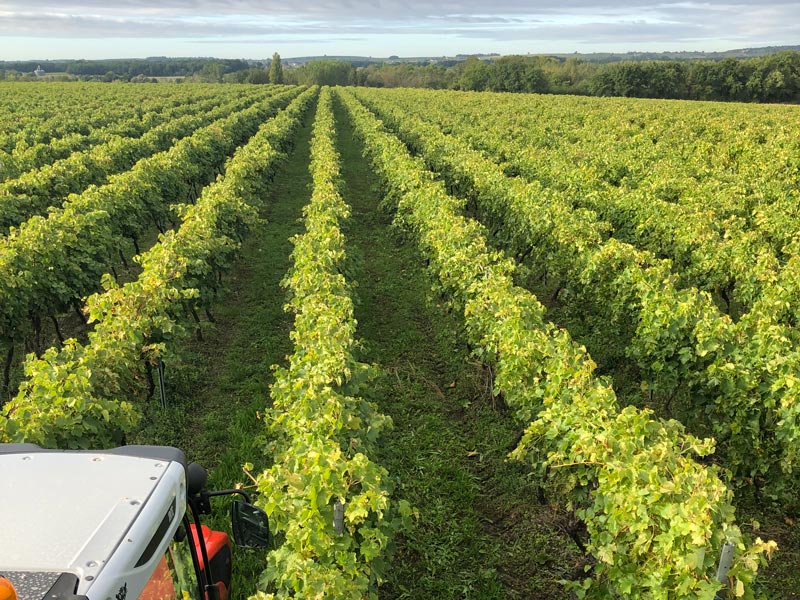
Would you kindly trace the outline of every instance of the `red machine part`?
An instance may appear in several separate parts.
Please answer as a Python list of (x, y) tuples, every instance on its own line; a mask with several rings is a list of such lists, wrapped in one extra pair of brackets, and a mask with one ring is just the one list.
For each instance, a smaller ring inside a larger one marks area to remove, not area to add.
[[(210, 568), (211, 578), (220, 590), (220, 600), (229, 600), (231, 576), (232, 572), (232, 549), (228, 535), (223, 532), (213, 530), (202, 524), (201, 531), (205, 544)], [(205, 572), (206, 568), (195, 525), (190, 525), (192, 539), (196, 550), (201, 571)]]

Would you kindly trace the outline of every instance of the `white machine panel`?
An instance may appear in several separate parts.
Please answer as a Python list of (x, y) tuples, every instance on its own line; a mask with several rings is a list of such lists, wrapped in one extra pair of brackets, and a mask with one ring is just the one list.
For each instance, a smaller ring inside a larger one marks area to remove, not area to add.
[(0, 570), (73, 572), (83, 580), (88, 576), (90, 581), (96, 577), (135, 520), (171, 463), (145, 458), (104, 454), (31, 452), (18, 454), (0, 455), (0, 562)]

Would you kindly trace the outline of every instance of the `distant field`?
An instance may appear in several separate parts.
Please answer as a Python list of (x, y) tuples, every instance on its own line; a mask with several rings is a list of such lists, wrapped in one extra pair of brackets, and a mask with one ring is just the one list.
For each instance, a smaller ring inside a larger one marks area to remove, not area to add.
[[(269, 555), (237, 554), (235, 586), (252, 594), (265, 567), (264, 591), (279, 597), (364, 598), (379, 587), (382, 598), (711, 598), (721, 589), (724, 597), (798, 598), (797, 476), (800, 458), (800, 111), (798, 107), (396, 89), (180, 84), (159, 85), (0, 83), (0, 348), (6, 362), (0, 410), (0, 441), (26, 441), (60, 447), (108, 446), (128, 442), (176, 445), (207, 464), (220, 488), (245, 479), (240, 466), (249, 462), (276, 539)], [(723, 543), (736, 544), (736, 558), (724, 582), (715, 579)], [(164, 364), (166, 397), (160, 398), (158, 372)]]

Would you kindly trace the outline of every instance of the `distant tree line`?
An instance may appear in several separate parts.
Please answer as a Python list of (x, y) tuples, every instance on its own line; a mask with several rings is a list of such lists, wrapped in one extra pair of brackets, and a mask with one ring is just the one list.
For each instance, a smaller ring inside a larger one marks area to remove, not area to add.
[(593, 77), (590, 83), (590, 92), (596, 95), (752, 102), (774, 102), (789, 103), (800, 102), (800, 52), (785, 52), (752, 59), (738, 60), (730, 58), (718, 61), (661, 62), (651, 61), (609, 64)]
[(754, 102), (800, 102), (800, 52), (782, 52), (757, 58), (741, 59), (674, 61), (627, 61), (604, 64), (591, 63), (574, 58), (563, 59), (543, 56), (510, 56), (487, 62), (473, 57), (452, 67), (444, 68), (433, 65), (387, 64), (370, 66), (359, 70), (354, 82), (359, 85), (386, 87), (423, 87), (481, 91), (576, 94), (586, 95)]
[(602, 64), (577, 59), (542, 56), (510, 56), (487, 60), (470, 57), (453, 65), (401, 63), (372, 64), (358, 68), (348, 62), (327, 59), (314, 61), (284, 71), (283, 82), (295, 84), (347, 85), (377, 87), (417, 87), (439, 89), (528, 93), (544, 93), (679, 99), (755, 102), (800, 102), (800, 52), (787, 51), (749, 59), (697, 60), (625, 61)]
[(390, 62), (357, 66), (350, 62), (330, 59), (316, 60), (294, 67), (285, 66), (277, 52), (270, 60), (258, 62), (230, 59), (171, 59), (163, 58), (97, 61), (0, 62), (0, 79), (36, 79), (32, 72), (40, 65), (49, 73), (61, 73), (60, 78), (94, 79), (104, 81), (155, 81), (156, 77), (180, 78), (190, 81), (261, 84), (271, 83), (369, 86), (374, 87), (413, 87), (483, 91), (568, 94), (756, 102), (800, 103), (800, 52), (785, 51), (753, 58), (713, 60), (647, 60), (604, 63), (590, 62), (577, 57), (527, 56), (506, 56), (487, 60), (471, 57), (461, 61), (430, 64)]
[(239, 59), (207, 59), (153, 60), (140, 59), (136, 60), (88, 61), (75, 61), (66, 66), (65, 73), (79, 75), (103, 75), (110, 71), (120, 77), (133, 77), (139, 75), (147, 77), (183, 77), (192, 75), (214, 66), (218, 65), (224, 73), (243, 70), (251, 67), (247, 61)]
[[(38, 80), (34, 72), (40, 66), (46, 73), (45, 79), (65, 81), (73, 80), (88, 81), (158, 81), (154, 78), (184, 79), (214, 82), (224, 82), (231, 74), (246, 73), (238, 79), (246, 80), (248, 71), (261, 71), (260, 67), (253, 70), (253, 63), (242, 59), (180, 58), (157, 58), (149, 59), (74, 60), (66, 61), (10, 61), (0, 62), (0, 80)], [(256, 83), (261, 81), (248, 80), (241, 82)]]
[(12, 70), (22, 73), (32, 73), (39, 65), (47, 72), (65, 73), (76, 76), (104, 76), (111, 71), (118, 78), (129, 78), (137, 76), (152, 77), (181, 77), (195, 75), (211, 64), (219, 64), (225, 73), (247, 69), (251, 66), (248, 61), (240, 59), (224, 59), (190, 58), (182, 59), (159, 58), (155, 59), (121, 59), (99, 60), (39, 61), (6, 61), (0, 67), (8, 71)]

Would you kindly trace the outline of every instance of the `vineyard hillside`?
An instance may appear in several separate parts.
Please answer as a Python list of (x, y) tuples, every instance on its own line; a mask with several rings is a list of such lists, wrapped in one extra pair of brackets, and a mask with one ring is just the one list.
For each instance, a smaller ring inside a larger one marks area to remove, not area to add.
[[(0, 353), (4, 366), (0, 405), (0, 442), (32, 442), (51, 448), (105, 448), (126, 444), (174, 445), (209, 468), (212, 486), (245, 485), (268, 515), (273, 538), (267, 551), (236, 551), (233, 599), (633, 599), (799, 598), (800, 379), (800, 108), (791, 106), (423, 90), (271, 85), (0, 83)], [(221, 501), (213, 525), (225, 529), (226, 508)], [(731, 565), (719, 565), (725, 548), (734, 550)]]

